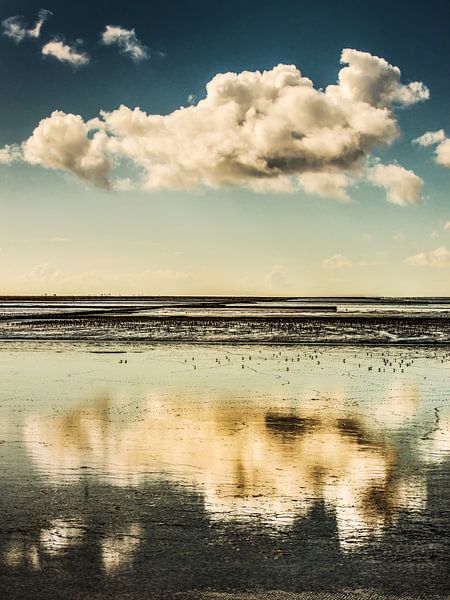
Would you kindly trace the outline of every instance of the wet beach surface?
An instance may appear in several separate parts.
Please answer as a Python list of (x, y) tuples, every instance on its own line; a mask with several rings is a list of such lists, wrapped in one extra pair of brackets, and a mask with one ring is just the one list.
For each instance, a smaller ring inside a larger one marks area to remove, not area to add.
[(0, 297), (0, 340), (53, 340), (72, 341), (79, 340), (104, 341), (214, 343), (304, 343), (341, 345), (350, 343), (443, 345), (450, 344), (450, 302), (448, 298), (263, 298), (241, 297), (57, 297), (49, 296), (24, 298)]
[(23, 342), (1, 342), (0, 496), (0, 590), (5, 598), (300, 598), (448, 598), (448, 549), (450, 472), (450, 354), (447, 348), (432, 347), (190, 344)]

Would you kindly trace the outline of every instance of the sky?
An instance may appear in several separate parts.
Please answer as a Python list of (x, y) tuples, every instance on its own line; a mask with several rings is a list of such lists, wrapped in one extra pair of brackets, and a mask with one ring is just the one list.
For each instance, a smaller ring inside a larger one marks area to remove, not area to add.
[(349, 1), (296, 2), (174, 1), (157, 2), (80, 0), (76, 2), (1, 0), (0, 13), (0, 294), (110, 294), (325, 295), (450, 296), (450, 89), (448, 72), (450, 6), (447, 1), (365, 3)]

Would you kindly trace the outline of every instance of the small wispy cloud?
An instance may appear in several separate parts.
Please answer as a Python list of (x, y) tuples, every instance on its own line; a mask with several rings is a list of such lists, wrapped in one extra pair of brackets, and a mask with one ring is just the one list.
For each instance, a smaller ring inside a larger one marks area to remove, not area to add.
[(348, 267), (353, 265), (353, 261), (344, 255), (340, 254), (337, 254), (327, 258), (323, 262), (323, 267), (328, 268), (334, 269), (338, 269)]
[(415, 205), (419, 202), (423, 184), (423, 180), (412, 171), (408, 170), (401, 166), (396, 164), (382, 165), (384, 164), (378, 164), (368, 170), (368, 180), (374, 185), (386, 189), (386, 199), (390, 202), (399, 206)]
[(424, 133), (423, 135), (413, 140), (413, 144), (416, 144), (425, 147), (436, 145), (434, 152), (435, 156), (435, 162), (439, 165), (450, 168), (450, 138), (447, 138), (443, 129), (437, 131)]
[(142, 43), (137, 37), (133, 28), (129, 30), (120, 26), (107, 25), (101, 36), (101, 41), (106, 45), (116, 45), (119, 49), (120, 53), (131, 58), (133, 61), (137, 62), (151, 58), (150, 57), (149, 48)]
[(79, 50), (76, 46), (72, 46), (56, 39), (49, 42), (42, 47), (42, 54), (45, 56), (51, 56), (64, 63), (72, 65), (74, 67), (79, 67), (88, 64), (90, 60), (89, 56), (86, 52)]
[(113, 183), (112, 187), (114, 190), (122, 192), (129, 191), (133, 190), (135, 187), (135, 185), (129, 176), (124, 178), (116, 178), (114, 182)]
[(137, 246), (148, 247), (152, 247), (156, 246), (156, 243), (152, 241), (134, 241), (130, 243), (132, 244), (130, 245)]
[(168, 293), (177, 293), (185, 285), (189, 285), (194, 276), (193, 272), (168, 269), (149, 269), (144, 271), (124, 272), (106, 272), (102, 270), (97, 270), (74, 272), (64, 271), (47, 261), (33, 266), (17, 278), (31, 293), (67, 293), (68, 289), (72, 293), (82, 290), (87, 293), (93, 290), (97, 293), (122, 293), (125, 287), (139, 293), (149, 290), (153, 293), (164, 291)]
[(20, 278), (24, 280), (32, 282), (52, 282), (57, 280), (61, 278), (62, 272), (58, 269), (46, 262), (46, 263), (37, 264), (27, 273)]
[(274, 265), (270, 271), (265, 275), (265, 280), (269, 288), (275, 292), (279, 292), (287, 290), (290, 286), (289, 282), (285, 274), (284, 269), (281, 265)]
[(18, 15), (6, 18), (2, 22), (3, 34), (17, 43), (21, 42), (26, 38), (34, 38), (36, 39), (40, 37), (42, 27), (45, 21), (47, 21), (52, 14), (52, 12), (45, 9), (41, 9), (38, 14), (38, 18), (33, 27), (28, 28), (24, 22), (23, 17)]
[(413, 144), (416, 144), (425, 147), (439, 143), (445, 139), (445, 133), (443, 129), (437, 131), (424, 133), (423, 135), (413, 140)]
[(6, 145), (2, 148), (0, 148), (0, 164), (10, 165), (14, 162), (22, 159), (22, 153), (20, 145), (13, 144), (15, 145)]
[(450, 221), (447, 221), (444, 225), (444, 230), (450, 230)]
[(407, 257), (404, 262), (411, 265), (416, 266), (439, 268), (446, 268), (450, 267), (450, 251), (445, 247), (443, 246), (429, 252), (422, 252), (412, 256)]
[(168, 269), (162, 269), (158, 270), (147, 270), (142, 272), (141, 277), (145, 279), (155, 280), (160, 281), (174, 281), (187, 280), (191, 278), (192, 274), (191, 272), (180, 271)]
[(322, 266), (327, 269), (341, 269), (349, 267), (370, 267), (375, 266), (381, 263), (377, 260), (367, 260), (363, 259), (359, 260), (355, 260), (341, 254), (337, 254), (325, 259), (322, 263)]

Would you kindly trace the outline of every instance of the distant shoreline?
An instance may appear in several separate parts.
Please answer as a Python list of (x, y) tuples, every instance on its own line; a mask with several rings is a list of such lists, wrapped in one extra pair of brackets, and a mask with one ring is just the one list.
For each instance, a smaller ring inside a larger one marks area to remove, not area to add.
[(370, 303), (396, 303), (400, 304), (415, 303), (419, 304), (438, 303), (450, 303), (450, 296), (305, 296), (293, 295), (273, 296), (199, 295), (111, 295), (107, 294), (101, 295), (59, 295), (50, 294), (46, 295), (0, 295), (0, 302), (6, 302), (17, 301), (21, 302), (36, 301), (54, 302), (59, 301), (113, 301), (117, 302), (126, 301), (186, 301), (241, 302), (282, 301), (323, 302)]
[(352, 344), (388, 344), (441, 345), (450, 344), (450, 299), (357, 299), (249, 298), (169, 297), (121, 297), (117, 298), (31, 297), (27, 299), (0, 300), (0, 340), (57, 340), (201, 343), (325, 344), (335, 345)]

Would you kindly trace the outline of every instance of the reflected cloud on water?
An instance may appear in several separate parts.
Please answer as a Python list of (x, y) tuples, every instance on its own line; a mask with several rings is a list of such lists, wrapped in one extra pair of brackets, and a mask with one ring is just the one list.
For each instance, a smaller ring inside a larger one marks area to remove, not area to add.
[[(4, 549), (3, 558), (5, 564), (12, 569), (24, 567), (36, 571), (40, 570), (44, 562), (50, 557), (79, 548), (85, 543), (86, 525), (78, 521), (72, 522), (61, 519), (54, 519), (47, 527), (41, 528), (38, 541), (31, 541), (27, 535), (14, 536)], [(134, 523), (127, 526), (117, 533), (103, 536), (100, 543), (100, 555), (103, 568), (107, 573), (119, 571), (131, 563), (139, 546), (142, 528), (139, 524)]]
[(139, 524), (133, 523), (126, 528), (123, 533), (107, 536), (101, 541), (101, 556), (103, 565), (106, 571), (116, 571), (128, 565), (132, 560), (139, 547), (140, 539), (142, 535), (142, 529)]
[[(164, 478), (196, 490), (204, 498), (204, 506), (212, 521), (258, 522), (281, 531), (291, 527), (297, 519), (305, 517), (319, 501), (335, 516), (341, 549), (345, 551), (355, 549), (369, 538), (382, 534), (385, 526), (392, 526), (401, 510), (420, 511), (426, 508), (427, 494), (425, 478), (416, 467), (410, 473), (397, 470), (401, 449), (385, 433), (387, 427), (397, 428), (412, 417), (417, 407), (417, 389), (404, 387), (402, 395), (397, 390), (396, 413), (391, 413), (384, 404), (374, 410), (378, 427), (340, 406), (339, 402), (313, 400), (303, 403), (301, 409), (252, 405), (233, 398), (195, 401), (189, 396), (172, 401), (149, 395), (132, 423), (127, 422), (123, 412), (114, 409), (120, 402), (109, 402), (106, 397), (97, 398), (64, 415), (47, 418), (34, 415), (27, 420), (23, 432), (26, 447), (36, 468), (54, 484), (66, 484), (84, 478), (91, 478), (113, 486), (139, 486), (153, 478)], [(446, 450), (446, 434), (440, 428), (419, 442), (428, 446), (427, 460), (441, 460)], [(40, 537), (55, 550), (70, 542), (70, 536), (64, 532), (55, 539), (50, 530)], [(126, 543), (122, 540), (106, 542), (104, 547), (110, 563), (114, 565), (114, 547)]]
[[(12, 572), (45, 573), (53, 565), (71, 572), (102, 574), (103, 582), (134, 577), (137, 568), (143, 581), (172, 582), (184, 565), (183, 578), (198, 566), (185, 556), (204, 556), (198, 564), (199, 577), (206, 586), (220, 574), (234, 586), (236, 577), (246, 585), (250, 573), (274, 588), (279, 573), (290, 577), (291, 589), (309, 589), (297, 581), (296, 568), (311, 573), (310, 589), (315, 589), (328, 567), (330, 590), (338, 573), (344, 586), (352, 585), (353, 567), (371, 583), (388, 585), (393, 553), (408, 553), (412, 570), (419, 551), (417, 576), (410, 573), (406, 586), (413, 587), (411, 576), (420, 581), (428, 568), (426, 553), (441, 553), (441, 542), (434, 532), (444, 530), (446, 510), (439, 508), (447, 485), (443, 472), (450, 453), (450, 422), (446, 382), (448, 364), (421, 354), (414, 364), (408, 354), (390, 358), (396, 372), (387, 373), (384, 351), (327, 350), (255, 350), (228, 354), (213, 348), (187, 351), (183, 348), (168, 348), (119, 359), (101, 355), (58, 355), (58, 370), (55, 355), (38, 356), (40, 368), (28, 362), (17, 397), (2, 422), (6, 460), (2, 475), (10, 486), (2, 506), (7, 519), (0, 543), (0, 563)], [(16, 488), (25, 496), (14, 508)], [(365, 564), (379, 564), (374, 574)], [(438, 486), (429, 484), (434, 472)], [(19, 384), (11, 377), (11, 390)], [(108, 385), (111, 392), (97, 393)]]

